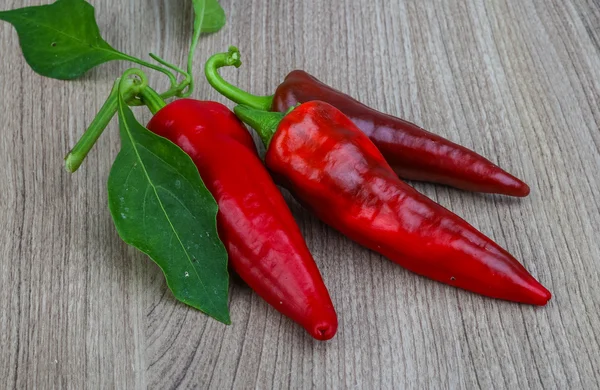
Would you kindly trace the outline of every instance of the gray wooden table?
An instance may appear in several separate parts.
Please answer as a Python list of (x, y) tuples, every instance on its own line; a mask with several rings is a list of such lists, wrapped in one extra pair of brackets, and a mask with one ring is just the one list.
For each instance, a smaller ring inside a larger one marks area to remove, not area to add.
[[(328, 343), (316, 342), (238, 282), (232, 285), (230, 305), (233, 323), (229, 328), (174, 300), (159, 269), (143, 255), (120, 241), (108, 213), (106, 189), (108, 170), (120, 146), (115, 122), (109, 127), (79, 172), (71, 176), (62, 169), (62, 158), (93, 118), (126, 63), (108, 64), (71, 83), (39, 78), (23, 61), (15, 31), (6, 23), (0, 24), (0, 121), (2, 128), (0, 144), (0, 308), (0, 388), (289, 388), (598, 388), (600, 384), (600, 128), (600, 3), (596, 0), (528, 0), (262, 1), (222, 0), (230, 22), (221, 32), (202, 39), (197, 60), (198, 87), (195, 98), (223, 100), (204, 82), (200, 71), (209, 54), (236, 44), (242, 51), (244, 66), (223, 71), (226, 78), (255, 93), (270, 93), (288, 71), (299, 67), (375, 107), (410, 120), (477, 151), (526, 180), (533, 187), (530, 197), (520, 200), (473, 194), (434, 185), (414, 184), (419, 190), (465, 218), (514, 254), (555, 296), (546, 308), (536, 308), (487, 299), (421, 278), (362, 248), (316, 220), (294, 203), (290, 204), (328, 284), (341, 321), (338, 335)], [(100, 27), (109, 43), (139, 57), (151, 51), (173, 61), (185, 62), (191, 16), (187, 0), (94, 0)], [(1, 9), (38, 4), (41, 0), (4, 0)], [(153, 74), (160, 87), (165, 81)]]

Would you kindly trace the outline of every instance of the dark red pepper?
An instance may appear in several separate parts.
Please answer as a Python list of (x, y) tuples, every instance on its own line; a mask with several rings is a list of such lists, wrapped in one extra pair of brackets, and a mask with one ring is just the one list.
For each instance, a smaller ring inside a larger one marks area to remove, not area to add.
[(331, 300), (320, 273), (307, 247), (299, 229), (287, 205), (258, 156), (253, 140), (244, 126), (227, 107), (219, 103), (184, 99), (180, 99), (164, 107), (153, 117), (148, 126), (151, 131), (170, 140), (182, 148), (194, 161), (206, 186), (218, 202), (219, 209), (217, 220), (219, 235), (226, 247), (231, 266), (249, 286), (278, 311), (300, 324), (316, 339), (325, 340), (332, 338), (337, 331), (337, 318)]
[(361, 130), (339, 110), (324, 102), (315, 101), (302, 104), (286, 115), (256, 110), (243, 106), (235, 107), (235, 114), (256, 129), (268, 147), (265, 158), (266, 165), (281, 184), (288, 188), (300, 202), (311, 210), (323, 221), (357, 242), (385, 256), (409, 270), (438, 281), (491, 297), (537, 305), (545, 305), (552, 295), (521, 264), (506, 251), (462, 219), (418, 192), (399, 179), (377, 148)]
[(278, 87), (273, 96), (255, 96), (242, 91), (223, 80), (218, 73), (217, 69), (224, 66), (240, 66), (239, 51), (233, 46), (228, 53), (217, 54), (208, 61), (205, 70), (207, 78), (213, 87), (233, 101), (257, 109), (284, 112), (300, 103), (316, 100), (324, 101), (336, 107), (352, 120), (371, 140), (378, 148), (389, 164), (399, 176), (405, 179), (441, 183), (465, 190), (508, 195), (522, 197), (529, 195), (530, 189), (526, 184), (475, 152), (421, 128), (415, 124), (378, 111), (363, 104), (349, 96), (324, 84), (304, 71), (298, 70), (292, 71)]

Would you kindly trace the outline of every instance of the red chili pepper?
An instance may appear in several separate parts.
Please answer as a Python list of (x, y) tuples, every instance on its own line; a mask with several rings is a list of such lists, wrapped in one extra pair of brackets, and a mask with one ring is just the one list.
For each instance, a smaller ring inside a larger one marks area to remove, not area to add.
[(300, 202), (311, 210), (323, 221), (357, 242), (385, 256), (409, 270), (438, 281), (491, 297), (544, 306), (551, 297), (550, 292), (531, 276), (522, 265), (507, 252), (462, 219), (418, 192), (398, 178), (377, 148), (359, 128), (339, 110), (324, 102), (315, 101), (302, 104), (286, 115), (256, 110), (243, 106), (235, 107), (236, 115), (257, 130), (268, 147), (265, 160), (267, 166), (278, 180), (291, 191)]
[(347, 116), (366, 134), (377, 147), (397, 174), (404, 179), (441, 183), (465, 190), (524, 197), (531, 193), (528, 185), (475, 152), (421, 128), (415, 124), (378, 111), (363, 104), (349, 96), (324, 84), (304, 71), (298, 70), (292, 71), (278, 88), (273, 96), (254, 96), (227, 83), (218, 73), (217, 69), (224, 66), (241, 66), (239, 52), (236, 47), (231, 47), (228, 53), (215, 54), (207, 63), (205, 70), (207, 78), (213, 87), (233, 101), (257, 109), (284, 112), (300, 103), (316, 100), (327, 102), (340, 110)]
[(219, 103), (186, 99), (180, 99), (164, 107), (153, 117), (148, 126), (151, 131), (170, 140), (182, 148), (194, 161), (206, 186), (218, 202), (219, 209), (217, 220), (219, 235), (228, 252), (231, 266), (249, 286), (278, 311), (300, 324), (316, 339), (325, 340), (332, 338), (337, 331), (337, 318), (331, 300), (320, 273), (307, 247), (299, 229), (285, 201), (258, 156), (253, 140), (244, 126), (227, 107)]

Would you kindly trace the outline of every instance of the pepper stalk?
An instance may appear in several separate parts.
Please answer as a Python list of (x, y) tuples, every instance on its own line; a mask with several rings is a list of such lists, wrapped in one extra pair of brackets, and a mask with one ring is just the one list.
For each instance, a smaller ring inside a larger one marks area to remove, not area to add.
[(250, 108), (266, 111), (271, 111), (274, 95), (264, 96), (259, 96), (251, 94), (229, 83), (219, 74), (218, 69), (229, 66), (234, 66), (238, 68), (242, 65), (241, 56), (238, 48), (234, 46), (230, 46), (228, 52), (222, 53), (218, 53), (210, 57), (205, 66), (205, 76), (210, 85), (230, 100), (238, 104), (246, 106)]

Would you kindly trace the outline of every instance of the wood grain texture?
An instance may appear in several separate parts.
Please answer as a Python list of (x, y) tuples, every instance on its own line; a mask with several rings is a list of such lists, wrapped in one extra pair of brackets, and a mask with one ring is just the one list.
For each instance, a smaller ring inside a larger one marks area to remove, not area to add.
[[(340, 0), (297, 1), (221, 0), (230, 20), (225, 30), (202, 39), (197, 62), (198, 87), (194, 97), (224, 101), (201, 78), (202, 63), (212, 53), (234, 44), (242, 48), (243, 67), (223, 70), (226, 78), (255, 93), (269, 94), (290, 69), (302, 68), (371, 105), (402, 117), (478, 151), (530, 183), (533, 194), (521, 200), (479, 195), (427, 184), (414, 184), (419, 190), (459, 214), (517, 256), (555, 295), (546, 308), (536, 308), (487, 299), (418, 277), (340, 236), (291, 201), (291, 206), (328, 284), (341, 321), (338, 335), (329, 343), (316, 342), (237, 281), (231, 287), (232, 326), (226, 327), (173, 300), (158, 267), (119, 240), (107, 209), (106, 183), (110, 166), (120, 146), (115, 122), (107, 130), (78, 173), (70, 176), (62, 168), (62, 159), (98, 111), (115, 78), (128, 66), (122, 63), (104, 65), (75, 82), (63, 82), (41, 78), (30, 70), (20, 54), (16, 33), (9, 24), (0, 23), (0, 76), (2, 136), (0, 140), (0, 225), (0, 388), (237, 388), (395, 388), (522, 388), (591, 389), (600, 387), (600, 118), (600, 3), (595, 0), (491, 0), (378, 0), (374, 1)], [(94, 0), (100, 27), (109, 43), (137, 57), (152, 52), (183, 65), (191, 20), (188, 0)], [(39, 4), (38, 0), (6, 0), (3, 9)], [(152, 75), (157, 87), (165, 85), (160, 75)], [(138, 109), (139, 119), (149, 116)]]

